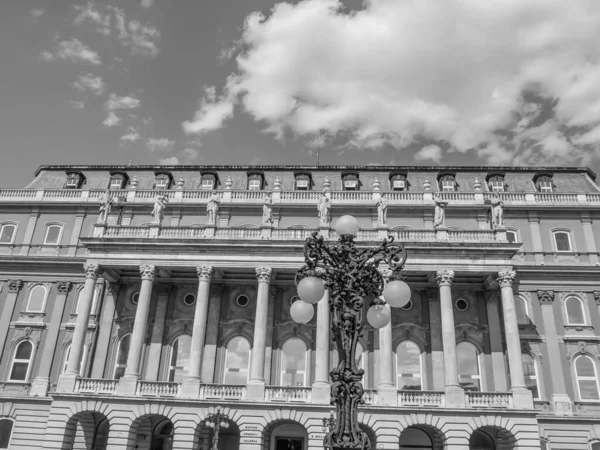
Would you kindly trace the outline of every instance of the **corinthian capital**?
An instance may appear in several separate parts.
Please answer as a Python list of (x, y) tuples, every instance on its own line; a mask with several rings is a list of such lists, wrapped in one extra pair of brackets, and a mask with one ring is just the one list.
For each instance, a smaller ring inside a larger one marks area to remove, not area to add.
[(23, 282), (20, 280), (9, 280), (8, 283), (8, 288), (9, 292), (13, 292), (14, 293), (19, 292), (23, 285)]
[(69, 281), (61, 281), (57, 283), (58, 294), (63, 294), (63, 295), (68, 293), (72, 287), (72, 283)]
[(498, 271), (497, 281), (500, 287), (500, 288), (507, 287), (512, 287), (514, 279), (516, 275), (516, 271), (500, 271), (499, 273)]
[(139, 267), (142, 280), (150, 280), (150, 281), (154, 280), (154, 279), (156, 272), (156, 266), (152, 265), (142, 265)]
[(550, 304), (554, 303), (555, 295), (554, 291), (549, 290), (543, 291), (541, 290), (537, 292), (538, 299), (541, 305), (542, 304)]
[(453, 270), (445, 269), (443, 270), (438, 270), (436, 273), (436, 280), (439, 286), (451, 286), (452, 283), (455, 275), (455, 273)]
[(260, 267), (255, 269), (256, 275), (257, 278), (259, 282), (264, 282), (268, 283), (271, 281), (272, 273), (272, 269), (269, 267)]
[(213, 267), (211, 266), (197, 266), (196, 268), (199, 281), (203, 281), (210, 282), (213, 274)]
[(98, 277), (100, 272), (100, 268), (98, 264), (94, 263), (87, 263), (83, 265), (85, 273), (86, 279), (91, 279), (96, 280)]

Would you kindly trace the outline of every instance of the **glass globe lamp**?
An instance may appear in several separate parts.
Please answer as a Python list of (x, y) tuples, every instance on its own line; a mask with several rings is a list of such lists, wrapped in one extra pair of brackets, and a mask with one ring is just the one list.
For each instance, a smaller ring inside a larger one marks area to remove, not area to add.
[(298, 323), (302, 324), (306, 324), (313, 318), (314, 314), (314, 309), (312, 305), (307, 303), (302, 300), (297, 300), (291, 305), (290, 310), (290, 314), (293, 320)]
[(309, 304), (314, 304), (319, 302), (323, 297), (325, 293), (325, 288), (323, 282), (319, 278), (312, 276), (304, 278), (298, 283), (297, 291), (299, 296), (301, 300)]
[(390, 310), (384, 305), (372, 305), (367, 312), (367, 320), (370, 325), (374, 328), (380, 329), (386, 326), (390, 322), (391, 318)]
[(344, 215), (336, 221), (335, 230), (339, 236), (347, 235), (356, 236), (359, 229), (359, 225), (357, 220), (352, 216), (348, 215)]
[(383, 297), (386, 302), (392, 307), (397, 308), (401, 308), (405, 306), (410, 301), (411, 295), (411, 291), (409, 286), (403, 281), (399, 280), (395, 280), (387, 283), (384, 288), (383, 293)]

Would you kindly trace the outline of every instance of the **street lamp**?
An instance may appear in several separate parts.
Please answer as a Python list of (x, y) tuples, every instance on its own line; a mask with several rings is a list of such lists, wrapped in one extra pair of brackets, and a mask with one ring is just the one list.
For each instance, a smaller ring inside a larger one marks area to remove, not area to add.
[[(354, 239), (358, 232), (358, 223), (353, 216), (343, 216), (336, 222), (336, 231), (340, 237), (337, 243), (329, 244), (315, 231), (306, 241), (304, 247), (305, 264), (297, 271), (299, 301), (295, 301), (290, 312), (296, 322), (307, 323), (314, 313), (312, 305), (318, 303), (324, 296), (325, 290), (329, 290), (330, 322), (332, 337), (336, 344), (339, 356), (339, 364), (331, 370), (331, 404), (336, 406), (336, 418), (324, 439), (324, 448), (329, 450), (350, 449), (366, 449), (371, 446), (366, 434), (359, 429), (357, 416), (359, 403), (364, 405), (362, 379), (365, 370), (356, 367), (355, 353), (358, 339), (362, 334), (364, 324), (363, 309), (365, 301), (369, 298), (371, 306), (367, 313), (367, 322), (375, 328), (382, 328), (391, 321), (391, 313), (385, 302), (393, 307), (403, 307), (410, 301), (410, 287), (401, 279), (400, 272), (407, 258), (406, 250), (401, 243), (394, 243), (394, 237), (390, 236), (377, 247), (362, 249), (357, 248)], [(377, 269), (381, 262), (386, 262), (392, 272), (392, 280), (385, 285), (382, 275)]]
[(209, 413), (202, 423), (206, 426), (213, 429), (213, 433), (212, 450), (218, 450), (219, 437), (220, 429), (230, 427), (228, 422), (229, 418), (227, 414), (222, 413), (218, 406), (216, 413)]

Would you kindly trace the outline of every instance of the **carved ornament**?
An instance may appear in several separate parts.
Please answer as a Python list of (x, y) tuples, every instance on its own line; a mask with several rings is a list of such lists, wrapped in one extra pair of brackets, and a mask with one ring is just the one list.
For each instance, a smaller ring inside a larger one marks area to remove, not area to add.
[(23, 284), (24, 283), (20, 280), (9, 280), (8, 282), (8, 286), (9, 292), (16, 293), (18, 293), (21, 288), (22, 288)]
[(73, 284), (69, 281), (61, 281), (57, 283), (57, 287), (58, 293), (64, 295), (68, 294), (68, 293), (72, 287)]
[(95, 280), (98, 278), (100, 270), (100, 266), (98, 264), (94, 263), (87, 263), (83, 265), (86, 279), (91, 279)]
[(438, 270), (436, 273), (436, 280), (439, 286), (451, 286), (454, 279), (455, 274), (454, 270), (451, 270), (446, 269), (442, 270)]
[(212, 278), (214, 270), (212, 266), (197, 266), (196, 268), (198, 277), (200, 282), (210, 282)]
[(497, 281), (499, 285), (500, 288), (508, 287), (512, 287), (516, 273), (515, 271), (500, 271), (499, 273), (498, 271)]
[(542, 304), (550, 304), (554, 303), (555, 295), (554, 291), (548, 290), (539, 290), (537, 293), (538, 299), (541, 305)]
[(155, 277), (156, 273), (156, 266), (152, 265), (141, 265), (139, 268), (142, 280), (146, 280), (153, 281)]
[(271, 281), (272, 275), (273, 270), (269, 267), (260, 267), (255, 269), (256, 275), (257, 278), (259, 283), (262, 282), (268, 283)]

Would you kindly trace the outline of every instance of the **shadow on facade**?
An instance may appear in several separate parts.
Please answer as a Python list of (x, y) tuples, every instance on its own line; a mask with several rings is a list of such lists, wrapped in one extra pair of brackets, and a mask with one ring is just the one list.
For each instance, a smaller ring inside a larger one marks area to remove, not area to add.
[(399, 443), (400, 450), (414, 450), (418, 449), (427, 450), (442, 450), (444, 445), (444, 437), (439, 429), (426, 425), (410, 426), (403, 430), (400, 436)]
[(109, 427), (109, 422), (106, 416), (97, 412), (83, 411), (72, 416), (68, 421), (65, 427), (65, 434), (61, 448), (63, 450), (85, 450), (93, 448), (95, 450), (106, 450)]
[(171, 450), (173, 445), (174, 427), (171, 421), (167, 418), (161, 415), (146, 415), (136, 419), (131, 426), (128, 437), (127, 448), (138, 450)]
[(516, 440), (513, 434), (499, 427), (485, 426), (474, 431), (471, 436), (469, 443), (469, 450), (512, 450), (515, 448)]
[[(219, 448), (224, 449), (239, 450), (240, 440), (240, 431), (236, 423), (228, 419), (228, 428), (220, 428), (219, 439)], [(212, 448), (214, 435), (213, 429), (207, 427), (199, 424), (196, 429), (194, 440), (194, 449), (205, 450)]]

